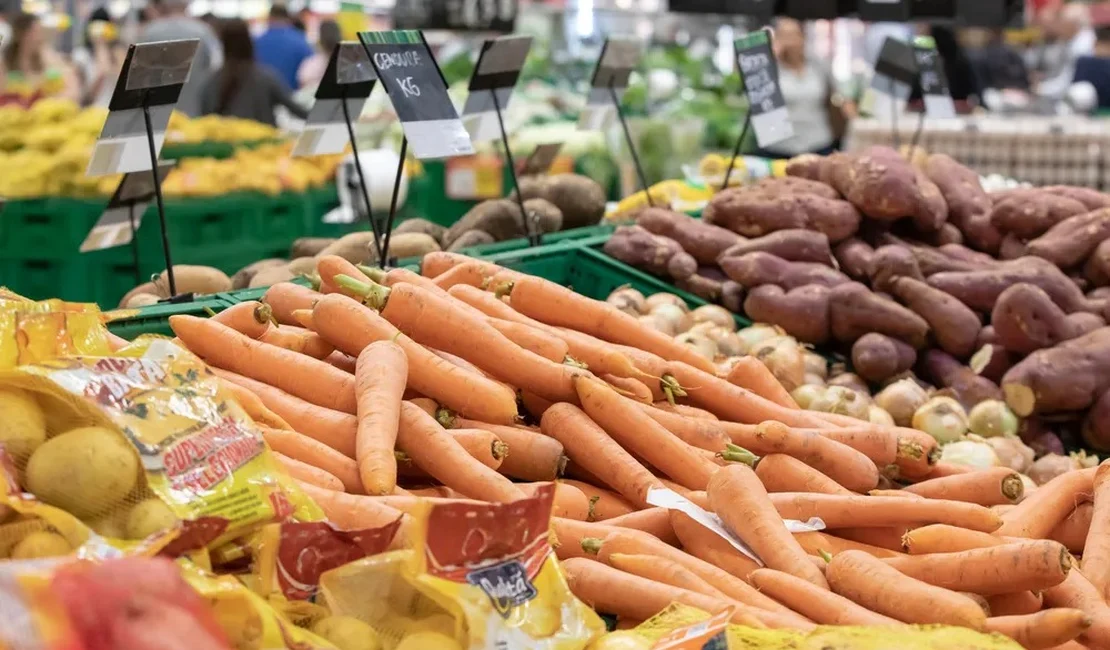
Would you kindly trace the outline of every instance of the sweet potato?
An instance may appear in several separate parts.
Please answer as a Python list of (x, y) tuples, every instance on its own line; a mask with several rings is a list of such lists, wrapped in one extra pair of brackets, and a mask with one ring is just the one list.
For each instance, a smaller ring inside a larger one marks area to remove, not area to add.
[(917, 355), (914, 349), (901, 341), (876, 333), (869, 333), (858, 339), (851, 348), (852, 366), (856, 373), (871, 383), (881, 383), (896, 375), (910, 370), (916, 362)]
[(990, 212), (988, 211), (953, 222), (964, 234), (965, 242), (977, 250), (993, 255), (998, 253), (1003, 235), (991, 222)]
[(1104, 208), (1068, 218), (1054, 225), (1039, 237), (1030, 241), (1025, 247), (1029, 254), (1044, 258), (1062, 268), (1067, 268), (1081, 263), (1104, 241), (1110, 238), (1110, 208)]
[(889, 291), (900, 301), (925, 320), (931, 328), (933, 336), (939, 346), (948, 353), (958, 358), (966, 358), (974, 352), (977, 338), (982, 324), (978, 315), (964, 304), (946, 293), (930, 286), (923, 281), (907, 276), (893, 278), (889, 286)]
[(742, 241), (741, 237), (734, 232), (664, 208), (647, 208), (637, 213), (636, 220), (637, 224), (653, 234), (664, 236), (675, 241), (701, 264), (714, 264), (719, 256), (729, 247)]
[(919, 231), (927, 233), (942, 230), (947, 220), (949, 212), (948, 206), (939, 188), (920, 170), (916, 170), (916, 183), (918, 195), (918, 205), (912, 217), (913, 223)]
[(945, 154), (934, 153), (928, 156), (924, 166), (924, 170), (929, 179), (939, 188), (949, 208), (949, 219), (955, 223), (966, 223), (971, 217), (990, 212), (993, 202), (982, 188), (979, 174)]
[(991, 325), (987, 325), (982, 328), (978, 334), (976, 343), (978, 348), (984, 345), (993, 344), (1000, 345), (995, 328)]
[(1103, 327), (1085, 335), (1033, 353), (1013, 367), (1003, 378), (1002, 387), (1007, 404), (1020, 416), (1083, 410), (1092, 406), (1110, 386), (1110, 327)]
[(717, 193), (703, 211), (703, 221), (726, 228), (745, 237), (756, 237), (784, 229), (809, 229), (824, 233), (831, 242), (838, 242), (855, 234), (859, 226), (860, 215), (850, 203), (811, 194), (790, 193), (775, 195), (759, 192), (746, 192), (741, 188), (733, 188)]
[(868, 279), (871, 266), (871, 260), (874, 254), (874, 249), (866, 242), (856, 237), (852, 237), (837, 244), (833, 252), (841, 270), (856, 281)]
[(776, 284), (788, 290), (807, 285), (816, 284), (830, 287), (852, 281), (845, 275), (822, 264), (803, 262), (790, 262), (771, 254), (762, 252), (755, 252), (744, 255), (724, 257), (719, 261), (721, 268), (729, 278), (750, 289), (765, 284)]
[(438, 242), (442, 244), (448, 228), (441, 225), (422, 218), (414, 218), (403, 221), (393, 229), (392, 234), (395, 235), (407, 233), (420, 233), (429, 235)]
[(919, 375), (940, 388), (948, 389), (963, 406), (969, 410), (982, 401), (992, 399), (1001, 399), (1003, 393), (996, 384), (974, 372), (970, 367), (963, 365), (952, 356), (938, 349), (929, 349), (920, 356)]
[(820, 168), (818, 180), (838, 190), (844, 196), (851, 183), (851, 170), (855, 157), (854, 155), (841, 152), (835, 152), (825, 158)]
[(470, 247), (493, 243), (496, 241), (494, 236), (482, 230), (470, 230), (454, 238), (450, 245), (446, 247), (447, 252), (454, 252), (461, 251)]
[(985, 313), (992, 309), (1000, 294), (1013, 284), (1024, 282), (1040, 287), (1066, 312), (1090, 310), (1091, 306), (1083, 294), (1059, 268), (1043, 259), (1036, 257), (1023, 257), (988, 270), (938, 273), (927, 277), (928, 284), (951, 295), (973, 309)]
[(1036, 190), (1016, 194), (994, 205), (991, 214), (991, 222), (1000, 232), (1026, 239), (1038, 237), (1054, 225), (1068, 218), (1088, 211), (1084, 204), (1071, 198)]
[(993, 267), (985, 261), (967, 259), (963, 256), (952, 255), (944, 252), (937, 248), (919, 245), (888, 232), (877, 235), (876, 240), (882, 246), (899, 246), (907, 249), (912, 253), (923, 276), (928, 277), (936, 273), (973, 271)]
[(937, 230), (947, 217), (947, 207), (937, 186), (896, 152), (874, 147), (853, 159), (849, 170), (847, 188), (839, 185), (844, 182), (843, 178), (836, 179), (838, 189), (844, 194), (845, 198), (865, 215), (878, 221), (893, 222), (910, 216), (922, 231)]
[(680, 251), (671, 257), (667, 265), (667, 272), (670, 277), (675, 280), (684, 280), (696, 274), (698, 270), (698, 262), (688, 253), (684, 251)]
[(924, 279), (913, 252), (905, 246), (889, 245), (876, 249), (870, 263), (869, 272), (870, 284), (875, 291), (890, 292), (890, 284), (893, 279), (899, 277), (907, 277), (923, 281)]
[(698, 270), (698, 271), (681, 280), (675, 279), (675, 287), (693, 294), (705, 300), (712, 302), (717, 302), (721, 300), (722, 296), (723, 284), (720, 280), (705, 274)]
[(750, 185), (742, 186), (742, 190), (752, 193), (759, 193), (773, 196), (783, 194), (801, 194), (812, 195), (828, 199), (839, 199), (840, 195), (834, 188), (823, 182), (788, 175), (784, 177), (765, 177)]
[(1042, 191), (1070, 198), (1084, 204), (1088, 210), (1097, 210), (1110, 207), (1110, 195), (1091, 188), (1072, 186), (1050, 186), (1042, 188)]
[(972, 356), (968, 363), (969, 367), (977, 374), (997, 384), (1011, 367), (1015, 364), (1016, 357), (999, 344), (995, 343), (988, 343), (981, 346)]
[(830, 332), (829, 305), (829, 288), (821, 285), (812, 285), (804, 286), (785, 292), (781, 287), (768, 284), (752, 289), (743, 304), (745, 314), (754, 321), (775, 324), (800, 341), (813, 344), (823, 344), (828, 341)]
[(726, 280), (721, 285), (721, 292), (720, 301), (723, 306), (730, 311), (736, 313), (741, 313), (744, 305), (746, 290), (742, 285), (731, 280)]
[(639, 226), (620, 226), (604, 245), (603, 250), (609, 256), (633, 266), (657, 275), (667, 275), (671, 258), (684, 252), (681, 246), (673, 240), (653, 234)]
[(940, 247), (953, 244), (960, 245), (964, 243), (964, 236), (961, 230), (954, 223), (946, 222), (940, 225), (939, 229), (929, 232), (916, 231), (915, 239), (934, 247)]
[(1110, 389), (1101, 394), (1087, 413), (1082, 424), (1081, 433), (1084, 443), (1093, 450), (1100, 452), (1110, 452)]
[(877, 295), (861, 284), (853, 282), (833, 287), (829, 294), (829, 309), (831, 333), (836, 340), (851, 344), (869, 332), (877, 332), (900, 340), (919, 350), (925, 346), (929, 328), (928, 323), (912, 311), (893, 301)]
[(814, 154), (803, 154), (790, 159), (787, 163), (785, 171), (788, 176), (802, 178), (815, 181), (820, 181), (822, 168), (824, 163), (825, 157)]
[(1026, 244), (1025, 240), (1012, 233), (1008, 233), (1001, 238), (998, 253), (998, 257), (1003, 260), (1013, 260), (1027, 255)]
[(726, 249), (718, 258), (743, 255), (754, 252), (763, 252), (771, 254), (788, 261), (817, 263), (829, 266), (833, 260), (828, 237), (822, 233), (803, 229), (788, 229), (774, 232), (764, 236), (739, 242)]
[(973, 250), (963, 245), (951, 243), (939, 246), (938, 250), (945, 255), (953, 259), (958, 260), (981, 267), (991, 267), (996, 265), (997, 261), (991, 256), (985, 253)]
[(1021, 354), (1028, 354), (1041, 349), (1051, 347), (1064, 340), (1076, 337), (1065, 312), (1039, 287), (1026, 283), (1019, 283), (1011, 286), (1000, 294), (991, 313), (991, 322), (1000, 343), (1007, 350)]
[(1110, 239), (1101, 242), (1089, 256), (1084, 266), (1084, 276), (1092, 286), (1099, 287), (1110, 285)]

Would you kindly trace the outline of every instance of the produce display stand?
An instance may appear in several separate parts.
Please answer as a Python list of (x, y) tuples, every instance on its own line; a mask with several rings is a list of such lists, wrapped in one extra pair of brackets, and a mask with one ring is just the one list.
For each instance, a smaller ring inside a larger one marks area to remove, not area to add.
[(125, 317), (109, 322), (109, 328), (112, 333), (129, 340), (144, 334), (156, 334), (172, 337), (173, 333), (169, 326), (169, 317), (175, 315), (189, 315), (203, 317), (222, 311), (235, 304), (218, 295), (201, 297), (190, 302), (157, 304), (131, 310), (118, 310), (117, 314), (127, 313)]

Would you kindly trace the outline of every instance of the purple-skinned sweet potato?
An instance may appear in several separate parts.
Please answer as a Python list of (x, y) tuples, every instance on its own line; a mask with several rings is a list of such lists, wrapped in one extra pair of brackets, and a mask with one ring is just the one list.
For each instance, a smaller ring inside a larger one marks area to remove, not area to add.
[(1085, 335), (1033, 353), (1013, 367), (1003, 378), (1002, 387), (1007, 404), (1020, 416), (1025, 417), (1029, 415), (1080, 411), (1090, 408), (1110, 387), (1110, 327), (1103, 327)]
[(1001, 345), (1012, 352), (1026, 354), (1054, 346), (1063, 341), (1076, 338), (1104, 324), (1099, 316), (1077, 312), (1078, 320), (1073, 320), (1039, 287), (1025, 283), (1017, 283), (1008, 288), (999, 295), (991, 314), (991, 322)]
[(974, 353), (969, 361), (968, 366), (977, 374), (997, 384), (1016, 361), (1017, 356), (1005, 349), (1002, 345), (995, 343), (989, 343), (983, 345)]
[(953, 296), (974, 310), (985, 313), (993, 308), (1000, 294), (1014, 284), (1025, 282), (1041, 287), (1064, 312), (1090, 311), (1092, 307), (1077, 286), (1056, 266), (1038, 257), (1023, 257), (987, 270), (964, 272), (945, 272), (928, 276), (928, 284)]
[(837, 179), (836, 188), (865, 216), (884, 222), (893, 222), (907, 217), (912, 218), (920, 230), (927, 231), (937, 230), (947, 217), (947, 207), (937, 186), (895, 151), (880, 147), (874, 147), (853, 158), (846, 177)]
[(630, 265), (660, 276), (668, 276), (668, 265), (673, 257), (684, 253), (682, 247), (673, 240), (653, 234), (638, 226), (620, 226), (602, 248), (606, 254)]
[(774, 195), (789, 193), (812, 195), (832, 200), (840, 198), (839, 192), (829, 185), (818, 180), (812, 180), (804, 178), (791, 176), (783, 177), (766, 177), (751, 185), (745, 187), (746, 191)]
[(825, 158), (820, 169), (818, 180), (836, 189), (843, 196), (851, 183), (851, 167), (854, 160), (854, 155), (841, 152), (834, 152)]
[(1098, 452), (1103, 453), (1110, 451), (1110, 390), (1107, 390), (1096, 400), (1084, 419), (1081, 430), (1082, 439), (1088, 447)]
[(789, 193), (774, 195), (762, 192), (745, 191), (741, 188), (733, 188), (717, 193), (703, 211), (703, 221), (728, 229), (745, 237), (758, 237), (784, 229), (809, 229), (824, 233), (830, 241), (835, 243), (852, 236), (859, 229), (860, 215), (851, 204), (845, 201), (830, 199), (811, 194)]
[(1073, 199), (1082, 203), (1086, 206), (1088, 210), (1098, 210), (1104, 208), (1110, 208), (1110, 195), (1092, 188), (1072, 186), (1064, 186), (1050, 186), (1042, 188), (1043, 191)]
[(674, 280), (679, 281), (684, 280), (696, 274), (698, 270), (698, 263), (696, 259), (687, 252), (683, 251), (672, 256), (667, 265), (667, 274)]
[(1044, 258), (1062, 268), (1068, 268), (1084, 262), (1098, 245), (1110, 238), (1110, 208), (1104, 208), (1068, 218), (1054, 225), (1039, 237), (1028, 242), (1026, 246), (1028, 254)]
[(822, 233), (803, 229), (788, 229), (774, 232), (764, 236), (736, 243), (723, 252), (718, 258), (744, 255), (753, 252), (766, 252), (788, 261), (807, 262), (832, 265), (833, 259), (828, 237)]
[(908, 277), (920, 280), (924, 279), (913, 252), (906, 247), (895, 245), (888, 245), (876, 249), (872, 257), (868, 273), (871, 287), (877, 291), (889, 293), (891, 279), (898, 277)]
[(781, 287), (773, 285), (764, 285), (750, 290), (744, 303), (744, 313), (755, 322), (763, 322), (777, 325), (790, 335), (803, 342), (819, 345), (827, 342), (830, 334), (829, 315), (829, 289), (821, 285), (808, 285), (785, 292)]
[(1070, 217), (1088, 212), (1084, 204), (1070, 198), (1046, 192), (1034, 190), (1015, 194), (999, 203), (994, 204), (991, 214), (991, 222), (1002, 234), (1011, 234), (1026, 240), (1038, 237), (1054, 225)]
[(718, 279), (697, 272), (680, 280), (676, 280), (675, 285), (678, 288), (693, 294), (709, 302), (717, 302), (721, 300), (722, 292), (722, 282)]
[(988, 379), (975, 373), (971, 368), (962, 364), (952, 356), (939, 349), (929, 349), (920, 356), (919, 376), (939, 387), (950, 391), (959, 402), (968, 410), (983, 401), (1002, 398), (1002, 392), (999, 387)]
[(791, 158), (787, 163), (785, 171), (788, 176), (802, 178), (815, 181), (820, 181), (822, 169), (825, 157), (815, 154), (804, 154)]
[(987, 263), (949, 254), (936, 248), (916, 244), (890, 233), (883, 233), (877, 236), (877, 241), (883, 246), (897, 246), (905, 248), (911, 252), (917, 261), (921, 274), (927, 277), (937, 273), (950, 272), (965, 272), (990, 268)]
[(721, 268), (729, 278), (748, 288), (756, 287), (767, 284), (776, 284), (788, 290), (811, 284), (819, 284), (825, 286), (834, 286), (852, 281), (847, 276), (825, 265), (805, 262), (791, 262), (765, 252), (755, 252), (744, 255), (724, 257), (719, 261)]
[(939, 188), (949, 208), (949, 218), (954, 222), (964, 222), (976, 215), (988, 213), (992, 206), (992, 200), (982, 188), (979, 174), (945, 154), (934, 153), (929, 155), (925, 163), (924, 170), (929, 179)]
[(1084, 266), (1084, 276), (1093, 287), (1104, 287), (1110, 284), (1110, 238), (1101, 242), (1089, 256)]
[(860, 281), (868, 278), (871, 265), (871, 261), (875, 251), (870, 244), (856, 237), (852, 237), (841, 242), (835, 247), (833, 252), (841, 270), (855, 280)]
[(999, 259), (1004, 260), (1012, 260), (1027, 256), (1026, 241), (1011, 232), (1002, 237), (999, 247), (998, 254)]
[(701, 264), (713, 264), (721, 253), (729, 247), (742, 241), (741, 237), (732, 231), (712, 225), (686, 215), (663, 208), (648, 207), (636, 214), (636, 224), (654, 234), (670, 238), (675, 241)]
[(720, 302), (725, 308), (734, 313), (742, 313), (746, 294), (745, 288), (741, 285), (731, 280), (722, 281)]
[(958, 260), (984, 268), (996, 265), (997, 261), (993, 257), (988, 254), (974, 250), (959, 244), (950, 243), (939, 246), (938, 250), (950, 258)]
[(948, 218), (949, 210), (946, 202), (939, 188), (921, 170), (916, 170), (916, 183), (918, 195), (916, 211), (911, 215), (913, 223), (918, 230), (925, 233), (930, 233), (942, 230)]
[(864, 285), (853, 282), (832, 287), (829, 294), (829, 308), (831, 332), (835, 339), (844, 343), (853, 343), (867, 333), (876, 332), (898, 339), (919, 350), (926, 345), (929, 328), (928, 323), (914, 312), (892, 300), (884, 298), (874, 293)]
[(979, 332), (982, 324), (978, 315), (963, 303), (944, 292), (930, 286), (921, 280), (910, 277), (894, 277), (890, 284), (890, 292), (901, 302), (926, 321), (931, 328), (933, 337), (942, 349), (957, 358), (964, 359), (968, 357), (974, 352)]
[(868, 381), (876, 384), (884, 382), (892, 377), (910, 370), (916, 362), (917, 354), (914, 348), (899, 340), (876, 333), (869, 333), (858, 339), (851, 348), (852, 367), (856, 374)]
[(977, 250), (992, 255), (997, 254), (1001, 245), (1003, 234), (991, 223), (990, 211), (951, 221), (961, 230), (964, 235), (965, 243)]

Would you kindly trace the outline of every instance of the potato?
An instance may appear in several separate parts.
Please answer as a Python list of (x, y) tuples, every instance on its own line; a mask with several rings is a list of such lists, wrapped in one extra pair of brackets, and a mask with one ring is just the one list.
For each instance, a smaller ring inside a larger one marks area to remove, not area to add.
[(123, 306), (123, 307), (129, 309), (134, 309), (152, 305), (159, 303), (163, 299), (156, 295), (145, 293), (133, 294)]
[(888, 245), (876, 249), (871, 259), (868, 271), (871, 286), (875, 291), (890, 292), (890, 282), (897, 277), (906, 277), (918, 280), (925, 280), (912, 251), (906, 247), (894, 245)]
[(45, 415), (33, 393), (14, 388), (0, 389), (0, 433), (0, 446), (6, 450), (16, 462), (21, 463), (45, 442), (47, 433)]
[(720, 260), (721, 268), (729, 278), (748, 288), (755, 287), (766, 284), (775, 284), (788, 290), (807, 285), (817, 284), (829, 287), (851, 282), (850, 278), (840, 272), (821, 264), (802, 262), (790, 262), (768, 253), (757, 252), (735, 257), (725, 257)]
[(317, 257), (328, 255), (336, 255), (345, 259), (353, 264), (360, 264), (371, 261), (373, 253), (373, 233), (369, 231), (358, 231), (346, 235), (336, 240), (317, 253)]
[(803, 154), (790, 159), (787, 163), (785, 171), (788, 176), (793, 177), (803, 178), (815, 181), (820, 181), (822, 168), (825, 157), (814, 154)]
[(889, 292), (929, 324), (934, 338), (941, 349), (958, 358), (967, 358), (975, 351), (978, 335), (982, 325), (980, 318), (976, 313), (958, 300), (918, 279), (907, 277), (896, 277), (889, 285)]
[(844, 343), (853, 343), (867, 333), (876, 332), (898, 339), (917, 349), (924, 347), (929, 329), (928, 323), (912, 311), (893, 301), (874, 294), (864, 285), (853, 282), (832, 287), (829, 294), (829, 321), (833, 338)]
[(382, 649), (382, 643), (376, 630), (368, 624), (356, 618), (349, 616), (328, 616), (316, 622), (311, 628), (313, 632), (331, 643), (340, 650), (378, 650)]
[(474, 206), (458, 221), (449, 228), (442, 238), (444, 245), (449, 246), (459, 237), (472, 230), (481, 230), (491, 235), (495, 241), (503, 241), (526, 236), (519, 208), (514, 201), (506, 199), (486, 200)]
[(235, 273), (231, 278), (232, 289), (236, 290), (248, 288), (251, 280), (258, 272), (267, 268), (272, 268), (288, 264), (286, 260), (278, 258), (271, 258), (257, 261), (244, 267)]
[(479, 230), (471, 230), (457, 237), (446, 250), (449, 252), (457, 252), (470, 247), (493, 243), (495, 242), (494, 237), (485, 231)]
[(907, 344), (878, 333), (868, 333), (857, 340), (852, 346), (851, 355), (853, 369), (864, 379), (872, 383), (881, 383), (912, 368), (917, 358), (916, 351)]
[(774, 324), (779, 326), (788, 334), (805, 343), (822, 344), (828, 341), (830, 332), (829, 319), (829, 288), (821, 285), (807, 285), (785, 292), (781, 287), (767, 284), (751, 290), (743, 304), (745, 314), (754, 321)]
[(542, 197), (557, 207), (563, 215), (562, 229), (569, 229), (595, 225), (600, 222), (604, 215), (607, 201), (605, 191), (597, 182), (590, 178), (575, 174), (558, 174), (547, 177)]
[[(208, 266), (186, 265), (174, 265), (173, 269), (177, 294), (193, 293), (198, 294), (210, 294), (229, 291), (232, 289), (231, 279), (222, 271)], [(163, 293), (168, 297), (169, 285), (167, 273), (163, 271), (152, 281), (160, 288), (159, 295)]]
[(733, 188), (717, 193), (703, 211), (703, 221), (726, 228), (745, 237), (756, 237), (780, 230), (791, 229), (809, 229), (824, 233), (832, 243), (838, 242), (855, 234), (860, 225), (860, 215), (852, 205), (845, 201), (830, 199), (810, 194), (791, 194), (771, 195), (752, 192), (744, 192), (742, 188)]
[(413, 218), (404, 221), (394, 227), (392, 235), (396, 235), (408, 233), (416, 233), (425, 234), (430, 236), (442, 245), (447, 228), (446, 227), (421, 218)]
[(721, 281), (715, 278), (697, 272), (681, 280), (676, 279), (675, 286), (680, 289), (693, 294), (709, 302), (716, 302), (721, 300), (723, 290)]
[[(418, 257), (423, 257), (425, 254), (441, 250), (440, 245), (429, 235), (418, 233), (406, 233), (397, 235), (391, 235), (388, 257), (394, 259), (402, 259)], [(373, 262), (378, 261), (372, 243), (368, 243), (369, 260)]]
[(1083, 294), (1067, 276), (1054, 265), (1038, 257), (1025, 257), (1000, 265), (994, 269), (966, 272), (945, 272), (928, 276), (928, 284), (956, 298), (972, 309), (984, 313), (992, 310), (1000, 294), (1014, 284), (1024, 282), (1040, 287), (1066, 312), (1090, 310), (1091, 306)]
[(164, 298), (168, 296), (163, 293), (161, 288), (152, 282), (146, 282), (135, 287), (129, 291), (123, 296), (118, 304), (121, 308), (126, 307), (133, 297), (140, 294), (148, 294)]
[[(273, 267), (261, 270), (252, 277), (249, 288), (268, 287), (278, 283), (291, 281), (297, 277), (292, 268), (292, 264), (287, 264), (289, 265)], [(315, 265), (315, 261), (310, 262), (313, 272)], [(301, 259), (314, 260), (311, 258), (298, 258)]]
[(1036, 190), (1031, 190), (1026, 192), (1018, 193), (994, 205), (990, 216), (992, 225), (1004, 234), (1011, 234), (1024, 239), (1031, 239), (1041, 235), (1054, 225), (1070, 217), (1088, 212), (1084, 204), (1067, 197)]
[(999, 295), (991, 314), (991, 322), (1000, 343), (1007, 350), (1022, 354), (1028, 354), (1038, 350), (1054, 346), (1061, 342), (1079, 337), (1105, 324), (1100, 317), (1093, 314), (1076, 313), (1077, 320), (1073, 320), (1039, 287), (1026, 283), (1018, 283), (1008, 288)]
[(61, 508), (80, 518), (93, 517), (121, 504), (138, 482), (139, 466), (137, 453), (120, 434), (102, 427), (82, 427), (57, 435), (43, 443), (31, 456), (25, 471), (27, 489), (45, 503)]
[(965, 224), (974, 216), (988, 213), (992, 207), (992, 200), (982, 188), (979, 174), (945, 154), (934, 153), (928, 156), (924, 166), (924, 171), (927, 176), (938, 188), (945, 200), (949, 210), (949, 219), (958, 225)]
[(1002, 387), (1007, 404), (1021, 417), (1035, 414), (1081, 411), (1092, 406), (1110, 386), (1110, 327), (1103, 327), (1080, 337), (1053, 347), (1034, 352), (1010, 369), (1003, 378)]
[(1110, 285), (1110, 238), (1101, 242), (1089, 256), (1084, 266), (1084, 276), (1092, 286), (1099, 287)]
[(929, 349), (922, 354), (919, 366), (923, 378), (940, 388), (948, 389), (965, 408), (969, 410), (981, 402), (992, 399), (1001, 399), (1001, 392), (998, 386), (986, 378), (978, 375), (968, 367), (963, 365), (952, 356), (938, 349)]
[(820, 263), (831, 267), (833, 259), (828, 237), (822, 233), (801, 229), (788, 229), (774, 232), (764, 236), (737, 243), (721, 253), (720, 257), (738, 256), (753, 252), (762, 252), (769, 253), (787, 261)]
[(125, 531), (128, 539), (137, 540), (144, 539), (156, 533), (172, 528), (177, 525), (178, 519), (164, 502), (158, 497), (152, 497), (135, 504), (128, 513), (125, 525)]
[(1049, 186), (1040, 189), (1045, 192), (1069, 198), (1077, 201), (1085, 205), (1088, 210), (1098, 210), (1104, 208), (1110, 208), (1110, 195), (1091, 188), (1072, 186)]
[[(303, 257), (290, 261), (285, 267), (287, 271), (295, 276), (310, 276), (316, 274), (317, 266), (317, 259), (312, 257)], [(266, 268), (263, 272), (270, 270)], [(272, 267), (276, 269), (281, 267)]]
[(859, 281), (869, 277), (871, 262), (875, 250), (867, 243), (855, 236), (838, 243), (833, 252), (841, 270), (853, 279)]
[(741, 242), (742, 238), (730, 230), (709, 224), (686, 215), (663, 208), (646, 208), (637, 213), (636, 224), (654, 234), (664, 236), (675, 241), (701, 264), (715, 264), (719, 256), (732, 245)]
[(604, 252), (614, 258), (635, 267), (657, 275), (667, 275), (670, 258), (685, 252), (678, 243), (668, 238), (653, 234), (639, 226), (620, 226), (603, 246)]
[(1054, 225), (1039, 237), (1030, 241), (1026, 246), (1028, 254), (1043, 258), (1062, 268), (1068, 268), (1081, 263), (1104, 241), (1110, 239), (1110, 208), (1104, 208), (1068, 218)]
[(290, 259), (298, 259), (304, 257), (314, 257), (319, 254), (329, 246), (338, 240), (334, 238), (308, 237), (303, 237), (294, 240), (291, 246), (289, 255)]
[(67, 555), (72, 552), (73, 547), (64, 537), (57, 533), (45, 531), (36, 531), (30, 533), (16, 544), (11, 550), (11, 560), (26, 560), (55, 557)]

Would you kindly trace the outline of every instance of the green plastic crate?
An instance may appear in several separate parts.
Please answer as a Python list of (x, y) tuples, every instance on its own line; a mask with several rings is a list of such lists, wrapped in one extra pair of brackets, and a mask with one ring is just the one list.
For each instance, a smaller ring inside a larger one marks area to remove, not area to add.
[(143, 334), (155, 334), (167, 336), (174, 336), (169, 326), (169, 317), (175, 315), (191, 315), (201, 317), (209, 316), (208, 310), (218, 313), (230, 307), (234, 304), (217, 296), (206, 296), (193, 302), (176, 303), (161, 303), (140, 308), (136, 315), (111, 321), (108, 325), (111, 332), (126, 339), (131, 340)]

